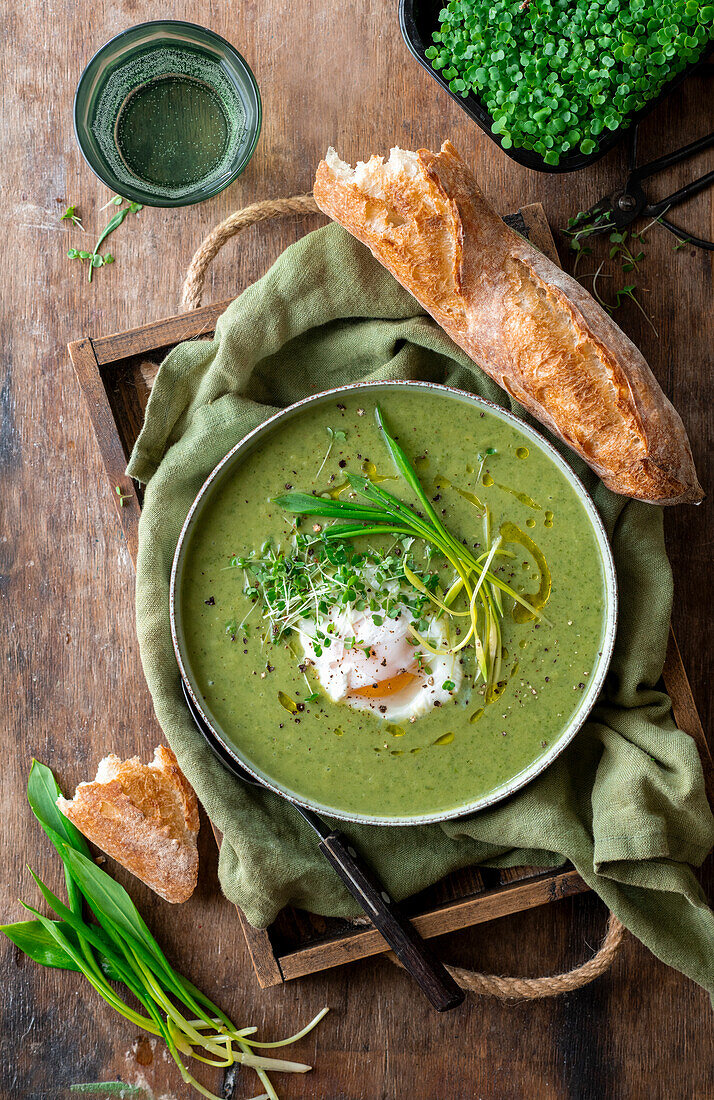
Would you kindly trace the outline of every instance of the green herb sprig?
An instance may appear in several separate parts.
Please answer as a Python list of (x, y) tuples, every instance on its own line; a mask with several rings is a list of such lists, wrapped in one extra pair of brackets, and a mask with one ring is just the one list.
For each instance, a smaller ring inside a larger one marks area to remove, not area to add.
[[(46, 903), (59, 919), (49, 919), (29, 904), (24, 906), (36, 919), (0, 927), (0, 931), (33, 960), (45, 966), (81, 972), (99, 995), (132, 1025), (164, 1040), (185, 1082), (209, 1100), (221, 1100), (193, 1077), (183, 1059), (188, 1056), (221, 1069), (240, 1063), (255, 1070), (265, 1091), (262, 1097), (279, 1100), (266, 1071), (305, 1072), (312, 1068), (306, 1064), (263, 1057), (254, 1050), (290, 1045), (308, 1033), (328, 1011), (325, 1007), (303, 1030), (281, 1041), (261, 1042), (253, 1038), (256, 1027), (237, 1028), (225, 1013), (171, 966), (125, 890), (92, 860), (84, 837), (59, 810), (55, 801), (62, 794), (51, 769), (33, 760), (27, 787), (28, 801), (63, 862), (69, 905), (65, 905), (35, 874), (31, 873)], [(132, 1008), (108, 981), (122, 982), (140, 1006)], [(85, 901), (98, 923), (87, 921), (82, 913)]]
[(119, 507), (124, 508), (127, 500), (133, 499), (131, 493), (126, 493), (122, 490), (121, 486), (117, 484), (115, 487), (115, 491), (118, 497), (119, 501)]
[(320, 466), (315, 476), (314, 481), (318, 478), (329, 458), (335, 443), (336, 442), (346, 442), (346, 432), (343, 430), (335, 430), (328, 426), (326, 429), (329, 439), (329, 444)]
[(85, 230), (81, 218), (77, 213), (77, 209), (75, 205), (68, 205), (64, 213), (61, 215), (60, 220), (68, 220), (77, 228), (79, 228), (83, 233)]
[[(114, 232), (124, 221), (129, 214), (138, 214), (143, 208), (142, 204), (131, 201), (125, 207), (120, 205), (126, 201), (120, 196), (116, 196), (106, 205), (116, 205), (122, 207), (113, 216), (101, 232), (98, 238), (93, 250), (69, 248), (66, 255), (71, 259), (78, 259), (82, 262), (88, 259), (89, 263), (88, 274), (88, 281), (92, 283), (93, 271), (98, 268), (114, 263), (114, 256), (109, 252), (102, 255), (99, 250), (101, 246), (110, 234)], [(60, 220), (67, 218), (84, 230), (75, 213), (76, 207), (70, 206)]]
[(90, 260), (90, 272), (95, 268), (110, 264), (114, 262), (114, 257), (110, 252), (103, 255), (87, 250), (78, 250), (74, 248), (69, 248), (66, 255), (71, 259)]
[[(643, 233), (650, 228), (654, 221), (638, 233), (615, 229), (613, 223), (607, 221), (610, 215), (607, 211), (590, 213), (581, 212), (569, 220), (565, 233), (571, 238), (569, 247), (577, 253), (572, 275), (582, 279), (591, 279), (591, 292), (603, 308), (610, 313), (619, 308), (626, 299), (631, 300), (645, 318), (655, 334), (659, 335), (650, 317), (636, 295), (638, 286), (633, 282), (623, 286), (615, 292), (615, 302), (607, 301), (600, 291), (599, 279), (614, 278), (614, 273), (603, 271), (609, 259), (613, 266), (618, 265), (622, 273), (640, 272), (640, 265), (645, 258), (645, 252), (639, 247)], [(592, 247), (582, 244), (584, 240), (599, 235), (609, 228), (614, 228), (609, 234), (609, 256), (602, 259), (595, 271), (577, 276), (577, 269), (582, 258), (593, 253)], [(629, 245), (637, 241), (638, 250), (634, 251)]]
[[(627, 230), (611, 232), (609, 236), (610, 245), (609, 256), (611, 260), (619, 260), (622, 272), (629, 272), (633, 270), (640, 271), (639, 265), (645, 256), (643, 249), (634, 254), (627, 243), (629, 234)], [(631, 238), (634, 242), (638, 238), (633, 234)]]

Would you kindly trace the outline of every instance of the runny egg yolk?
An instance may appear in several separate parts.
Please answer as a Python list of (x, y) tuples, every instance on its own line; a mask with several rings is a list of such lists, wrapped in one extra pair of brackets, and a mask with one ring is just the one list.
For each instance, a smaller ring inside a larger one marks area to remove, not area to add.
[(366, 687), (354, 689), (353, 694), (365, 698), (374, 698), (392, 695), (401, 691), (418, 679), (416, 675), (407, 671), (403, 671), (394, 676), (377, 681)]
[[(370, 710), (377, 717), (392, 721), (414, 720), (433, 708), (449, 702), (458, 691), (462, 677), (458, 656), (422, 653), (407, 628), (413, 617), (408, 608), (402, 605), (398, 618), (380, 616), (376, 623), (369, 612), (334, 608), (316, 624), (304, 622), (301, 633), (303, 648), (322, 687), (330, 699), (357, 709)], [(433, 619), (425, 635), (434, 649), (448, 648), (447, 630), (443, 622)], [(318, 631), (329, 639), (329, 646), (323, 641), (315, 643), (314, 635)]]

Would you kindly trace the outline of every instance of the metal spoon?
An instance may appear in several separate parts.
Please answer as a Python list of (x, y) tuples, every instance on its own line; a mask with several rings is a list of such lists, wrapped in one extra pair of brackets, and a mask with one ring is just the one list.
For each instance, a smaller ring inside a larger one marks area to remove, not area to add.
[[(440, 1011), (454, 1008), (463, 1002), (465, 994), (378, 881), (365, 867), (356, 851), (339, 832), (327, 826), (315, 812), (292, 802), (303, 818), (320, 837), (319, 848), (410, 975), (414, 978), (435, 1008)], [(215, 738), (203, 719), (182, 678), (182, 687), (187, 705), (197, 728), (217, 757), (230, 772), (242, 781), (258, 787), (264, 786), (239, 765)]]

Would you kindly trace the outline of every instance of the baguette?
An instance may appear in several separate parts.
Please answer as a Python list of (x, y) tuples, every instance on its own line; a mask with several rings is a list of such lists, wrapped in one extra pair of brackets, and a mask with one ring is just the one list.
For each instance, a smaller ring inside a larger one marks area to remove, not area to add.
[(137, 756), (124, 761), (112, 753), (101, 761), (94, 782), (79, 783), (73, 801), (58, 797), (57, 806), (86, 837), (166, 900), (173, 903), (185, 902), (192, 894), (197, 881), (198, 865), (197, 837), (199, 829), (198, 805), (194, 791), (182, 773), (170, 747), (157, 746), (152, 763), (144, 765)]
[(352, 169), (331, 148), (317, 170), (313, 196), (321, 210), (356, 236), (475, 362), (524, 407), (583, 458), (611, 490), (650, 503), (698, 502), (703, 498), (682, 420), (664, 395), (641, 353), (583, 287), (507, 226), (485, 200), (467, 166), (448, 141), (438, 154), (393, 149), (388, 161), (376, 156)]

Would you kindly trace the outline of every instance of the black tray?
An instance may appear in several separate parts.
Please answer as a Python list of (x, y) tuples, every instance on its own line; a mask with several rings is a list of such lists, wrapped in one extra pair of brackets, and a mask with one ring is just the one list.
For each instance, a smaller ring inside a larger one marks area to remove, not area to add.
[[(432, 44), (432, 33), (438, 28), (439, 22), (438, 16), (444, 5), (443, 0), (399, 0), (399, 17), (401, 32), (411, 53), (436, 81), (498, 146), (502, 148), (500, 136), (491, 132), (492, 117), (478, 98), (471, 91), (467, 97), (452, 93), (439, 71), (433, 69), (424, 51)], [(620, 141), (631, 125), (638, 123), (652, 111), (662, 99), (694, 72), (705, 66), (711, 45), (705, 49), (701, 58), (690, 65), (665, 85), (660, 94), (639, 111), (627, 117), (627, 125), (622, 125), (615, 131), (602, 136), (597, 150), (590, 154), (575, 153), (562, 158), (557, 166), (548, 165), (537, 152), (518, 148), (502, 149), (507, 156), (524, 166), (535, 171), (554, 173), (572, 172), (586, 167), (600, 159)]]

